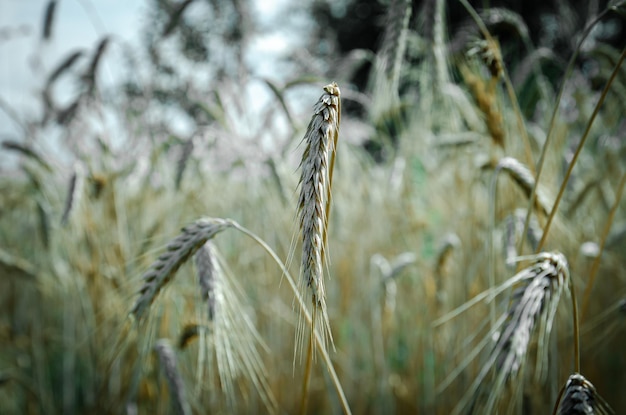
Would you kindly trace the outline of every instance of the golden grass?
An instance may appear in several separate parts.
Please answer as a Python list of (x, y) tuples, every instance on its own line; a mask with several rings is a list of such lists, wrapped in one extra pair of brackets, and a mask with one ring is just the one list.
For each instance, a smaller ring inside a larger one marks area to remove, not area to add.
[[(22, 122), (24, 137), (3, 139), (3, 149), (16, 160), (15, 167), (0, 174), (0, 273), (0, 391), (0, 413), (171, 413), (173, 401), (178, 413), (547, 413), (624, 412), (624, 327), (623, 189), (625, 185), (623, 147), (619, 137), (624, 108), (618, 93), (624, 86), (619, 50), (609, 47), (584, 53), (585, 60), (598, 65), (600, 79), (588, 80), (575, 65), (564, 76), (569, 88), (541, 90), (535, 113), (520, 111), (507, 86), (506, 45), (472, 42), (486, 67), (470, 63), (466, 52), (453, 62), (447, 54), (444, 1), (435, 2), (435, 45), (424, 45), (410, 17), (414, 11), (408, 2), (397, 1), (388, 18), (402, 24), (387, 28), (387, 43), (376, 58), (387, 61), (386, 74), (373, 73), (371, 79), (391, 78), (394, 87), (352, 91), (349, 79), (341, 79), (343, 104), (336, 84), (326, 85), (310, 119), (295, 108), (292, 94), (320, 92), (299, 78), (284, 82), (264, 81), (274, 94), (260, 125), (243, 125), (253, 110), (244, 93), (247, 80), (227, 74), (211, 94), (188, 98), (203, 105), (207, 125), (183, 141), (149, 118), (152, 90), (121, 104), (100, 93), (96, 77), (111, 38), (100, 38), (90, 54), (76, 52), (54, 65), (42, 88), (48, 115), (32, 123)], [(75, 75), (86, 90), (58, 109), (51, 83)], [(99, 117), (106, 111), (117, 117), (131, 144), (121, 147), (111, 146), (113, 133)], [(165, 22), (160, 34), (174, 40), (188, 2), (183, 2)], [(55, 156), (45, 139), (51, 127), (62, 130), (68, 158)], [(383, 148), (384, 157), (376, 162), (360, 144), (359, 127)], [(514, 16), (497, 11), (479, 14), (516, 27), (521, 36), (528, 36)], [(340, 106), (356, 96), (367, 117), (341, 113)], [(545, 85), (539, 64), (525, 82)], [(584, 301), (581, 317), (573, 301), (559, 301), (561, 294)], [(270, 132), (277, 146), (268, 150), (259, 136)], [(560, 118), (555, 113), (573, 103), (579, 111)], [(557, 188), (566, 210), (560, 211), (550, 192)], [(598, 82), (609, 86), (598, 106)], [(292, 258), (303, 255), (293, 268), (278, 258)], [(166, 391), (161, 368), (174, 380)], [(310, 351), (303, 367), (293, 362), (304, 353)], [(282, 130), (275, 114), (284, 114), (287, 128)], [(292, 240), (294, 212), (299, 233)], [(295, 172), (302, 151), (300, 178)], [(527, 126), (534, 140), (525, 142)], [(553, 215), (552, 227), (542, 222)]]

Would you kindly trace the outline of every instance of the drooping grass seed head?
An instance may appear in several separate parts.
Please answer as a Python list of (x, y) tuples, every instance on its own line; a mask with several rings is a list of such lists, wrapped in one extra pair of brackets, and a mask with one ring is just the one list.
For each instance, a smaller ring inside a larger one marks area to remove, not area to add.
[(558, 412), (559, 415), (606, 415), (615, 413), (610, 407), (596, 391), (595, 386), (582, 375), (578, 373), (574, 373), (568, 378)]

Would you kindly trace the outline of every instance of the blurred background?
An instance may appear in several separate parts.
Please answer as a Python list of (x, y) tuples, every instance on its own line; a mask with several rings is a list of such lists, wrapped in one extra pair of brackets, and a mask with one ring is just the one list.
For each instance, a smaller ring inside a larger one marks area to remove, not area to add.
[[(485, 367), (492, 370), (484, 385), (496, 377), (488, 355), (501, 330), (486, 327), (492, 307), (483, 301), (441, 324), (432, 324), (467, 301), (518, 273), (514, 258), (541, 250), (564, 253), (580, 308), (581, 371), (618, 414), (626, 410), (625, 256), (626, 217), (622, 195), (626, 165), (626, 73), (622, 64), (626, 42), (626, 14), (623, 0), (534, 1), (286, 0), (0, 0), (0, 413), (172, 413), (295, 413), (301, 404), (302, 366), (292, 363), (297, 312), (278, 265), (257, 245), (232, 230), (215, 237), (232, 299), (220, 325), (242, 329), (221, 331), (206, 312), (191, 259), (154, 301), (145, 324), (129, 326), (128, 316), (145, 273), (183, 227), (202, 217), (232, 218), (267, 241), (297, 277), (299, 260), (296, 208), (302, 140), (323, 86), (335, 80), (341, 89), (342, 112), (329, 233), (328, 306), (336, 350), (330, 354), (353, 413), (479, 413), (486, 390), (471, 386)], [(495, 400), (502, 413), (548, 413), (574, 367), (571, 296), (562, 294), (551, 334), (544, 316), (529, 344), (525, 371), (506, 381)], [(308, 413), (342, 413), (324, 365), (315, 363), (308, 402)], [(153, 349), (159, 338), (173, 343), (187, 406), (182, 410)], [(492, 301), (501, 316), (515, 302), (510, 289)], [(238, 361), (245, 355), (258, 355), (253, 364)], [(537, 203), (529, 204), (529, 196), (536, 185)], [(554, 220), (547, 218), (557, 199)]]

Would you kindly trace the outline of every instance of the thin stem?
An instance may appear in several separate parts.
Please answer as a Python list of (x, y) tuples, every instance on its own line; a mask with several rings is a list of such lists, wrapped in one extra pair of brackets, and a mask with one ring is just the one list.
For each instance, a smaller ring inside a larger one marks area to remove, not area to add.
[(311, 330), (308, 348), (305, 370), (303, 385), (302, 390), (302, 396), (300, 410), (300, 415), (306, 415), (307, 410), (308, 396), (308, 388), (310, 381), (314, 346), (314, 340), (315, 324), (317, 308), (314, 299), (313, 302), (313, 313), (311, 325)]
[[(493, 240), (494, 236), (496, 208), (497, 198), (497, 181), (500, 170), (499, 166), (495, 169), (491, 185), (490, 193), (491, 197), (491, 202), (489, 205), (489, 225), (487, 241), (488, 246), (487, 248), (488, 262), (487, 267), (489, 288), (495, 288), (495, 259), (494, 244)], [(496, 319), (496, 306), (495, 302), (491, 302), (490, 307), (490, 316), (491, 326), (493, 329)]]
[(530, 142), (521, 112), (518, 101), (507, 70), (503, 64), (503, 77), (509, 98), (513, 106), (516, 117), (516, 121), (518, 125), (518, 128), (522, 136), (522, 140), (524, 144), (525, 156), (529, 165), (531, 171), (534, 173), (534, 162), (530, 145)]
[(570, 292), (572, 300), (573, 320), (574, 350), (574, 365), (576, 373), (580, 373), (580, 349), (579, 326), (579, 320), (578, 309), (575, 291), (574, 285), (570, 276), (569, 280), (569, 284)]
[[(539, 182), (545, 161), (545, 157), (549, 146), (553, 136), (553, 132), (557, 115), (564, 90), (566, 80), (570, 77), (576, 58), (584, 41), (587, 37), (593, 28), (609, 11), (605, 10), (589, 23), (577, 45), (577, 46), (568, 63), (554, 106), (553, 113), (552, 113), (549, 127), (545, 142), (542, 148), (541, 154), (538, 162), (537, 171), (535, 179), (535, 186), (532, 188), (528, 203), (528, 207), (523, 230), (522, 235), (526, 234), (529, 226), (532, 209), (534, 205), (536, 196), (536, 190), (539, 186)], [(519, 254), (523, 255), (523, 237), (519, 243), (518, 250)], [(547, 233), (544, 229), (543, 236)]]
[(540, 252), (545, 242), (551, 223), (555, 216), (561, 199), (574, 166), (589, 135), (590, 130), (595, 119), (606, 97), (623, 61), (626, 56), (626, 46), (622, 51), (620, 58), (615, 67), (602, 92), (600, 97), (588, 122), (586, 128), (570, 163), (549, 216), (543, 232), (542, 237), (537, 247), (537, 252)]
[(609, 213), (601, 238), (599, 251), (592, 265), (587, 282), (583, 297), (583, 304), (581, 317), (585, 317), (588, 309), (591, 292), (597, 274), (607, 238), (611, 228), (615, 214), (619, 206), (626, 183), (626, 172), (624, 172), (619, 183), (615, 200), (613, 205)]
[[(303, 316), (309, 325), (313, 327), (313, 321), (309, 312), (293, 278), (284, 264), (270, 246), (258, 236), (251, 231), (234, 221), (230, 221), (231, 226), (248, 236), (256, 242), (268, 253), (281, 269), (284, 277), (286, 278), (290, 287), (294, 294), (299, 307)], [(316, 349), (320, 354), (326, 366), (340, 401), (343, 411), (345, 415), (351, 415), (351, 411), (342, 387), (330, 358), (324, 346), (324, 342), (316, 329), (314, 333)]]

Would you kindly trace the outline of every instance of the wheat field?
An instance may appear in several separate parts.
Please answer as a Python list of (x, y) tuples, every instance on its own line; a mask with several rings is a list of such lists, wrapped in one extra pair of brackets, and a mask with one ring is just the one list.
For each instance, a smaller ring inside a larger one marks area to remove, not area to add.
[[(190, 136), (175, 135), (159, 117), (168, 103), (158, 102), (161, 85), (141, 81), (132, 92), (111, 96), (99, 88), (100, 61), (116, 46), (114, 37), (104, 37), (89, 51), (72, 54), (54, 65), (41, 86), (43, 117), (15, 113), (3, 99), (0, 108), (20, 125), (21, 135), (2, 138), (2, 156), (13, 158), (0, 171), (0, 414), (202, 414), (341, 414), (617, 414), (626, 412), (626, 214), (623, 193), (626, 182), (626, 44), (601, 43), (595, 30), (626, 11), (624, 1), (609, 2), (575, 32), (575, 46), (567, 62), (529, 43), (523, 20), (503, 9), (477, 10), (461, 0), (468, 25), (458, 37), (445, 24), (446, 2), (437, 0), (427, 12), (409, 1), (389, 1), (377, 52), (343, 56), (281, 81), (225, 73), (202, 94), (187, 89), (184, 102), (202, 122)], [(191, 1), (178, 2), (159, 30), (156, 47), (177, 36)], [(511, 63), (506, 47), (491, 32), (502, 21), (514, 28), (527, 48)], [(80, 85), (76, 97), (68, 105), (55, 102), (54, 84), (65, 76)], [(246, 82), (264, 88), (270, 98), (257, 122)], [(42, 39), (50, 38), (56, 2), (50, 1), (43, 13)], [(357, 90), (349, 76), (367, 61), (368, 86)], [(426, 20), (431, 34), (414, 22)], [(58, 143), (48, 140), (53, 130), (59, 134)]]

